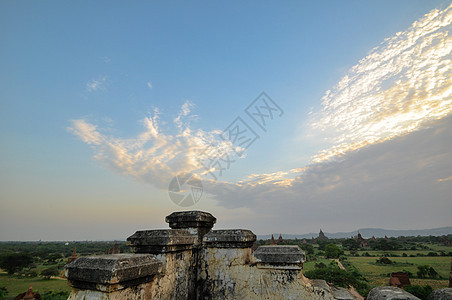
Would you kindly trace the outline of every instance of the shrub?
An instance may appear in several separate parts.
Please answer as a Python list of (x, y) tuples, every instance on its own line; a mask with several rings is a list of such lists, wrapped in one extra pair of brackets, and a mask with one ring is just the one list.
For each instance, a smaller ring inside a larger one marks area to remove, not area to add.
[(322, 279), (329, 283), (331, 283), (337, 286), (343, 287), (347, 288), (351, 286), (355, 287), (359, 293), (363, 295), (367, 294), (370, 288), (367, 282), (363, 280), (358, 280), (361, 278), (358, 273), (350, 272), (346, 271), (334, 266), (329, 266), (325, 268), (319, 268), (306, 272), (306, 277), (313, 279)]
[(416, 285), (410, 285), (412, 286), (408, 286), (404, 287), (404, 290), (423, 300), (427, 300), (429, 298), (428, 297), (433, 290), (433, 288), (429, 285), (424, 286)]
[(322, 262), (318, 262), (320, 263), (317, 263), (313, 266), (316, 268), (326, 268), (326, 265)]
[(382, 257), (376, 260), (377, 265), (378, 264), (393, 264), (393, 263), (389, 258), (385, 257)]
[(57, 268), (55, 267), (50, 267), (52, 268), (43, 269), (45, 270), (41, 271), (40, 275), (44, 277), (45, 279), (49, 279), (53, 276), (55, 276), (59, 275), (59, 272)]
[(5, 288), (7, 287), (0, 287), (0, 299), (6, 299), (6, 297), (8, 293), (7, 289)]
[(417, 276), (420, 278), (437, 278), (440, 276), (434, 268), (427, 265), (420, 265), (422, 266), (418, 266)]

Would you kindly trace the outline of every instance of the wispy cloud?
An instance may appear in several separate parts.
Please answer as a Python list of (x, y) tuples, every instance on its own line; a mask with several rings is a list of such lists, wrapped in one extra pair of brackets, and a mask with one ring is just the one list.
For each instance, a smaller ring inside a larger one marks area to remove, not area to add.
[(450, 176), (446, 178), (442, 178), (438, 179), (438, 182), (442, 182), (452, 180), (452, 176)]
[(88, 92), (92, 92), (100, 90), (105, 89), (105, 87), (104, 85), (107, 79), (107, 77), (105, 76), (89, 80), (86, 84), (86, 88)]
[(311, 123), (312, 128), (316, 130), (332, 144), (331, 148), (322, 151), (314, 157), (314, 161), (320, 162), (363, 147), (367, 145), (387, 140), (417, 130), (432, 120), (439, 119), (452, 112), (452, 37), (450, 33), (452, 18), (452, 5), (441, 11), (435, 10), (424, 16), (421, 20), (414, 22), (408, 30), (396, 34), (371, 51), (369, 55), (363, 59), (348, 72), (333, 89), (327, 91), (323, 99), (321, 112), (314, 113)]
[(153, 87), (150, 81), (148, 81), (147, 84), (148, 88), (150, 89), (154, 88)]
[(159, 128), (159, 112), (157, 108), (152, 115), (142, 120), (144, 131), (134, 138), (126, 139), (107, 135), (95, 125), (84, 119), (73, 120), (68, 130), (93, 147), (95, 152), (94, 158), (103, 163), (116, 172), (133, 177), (141, 181), (150, 183), (159, 188), (167, 188), (168, 184), (172, 177), (180, 173), (197, 171), (201, 173), (204, 169), (199, 160), (200, 155), (211, 143), (218, 143), (218, 136), (220, 131), (214, 131), (192, 130), (189, 125), (194, 116), (189, 113), (193, 106), (189, 101), (182, 105), (179, 115), (173, 120), (173, 129), (166, 131)]

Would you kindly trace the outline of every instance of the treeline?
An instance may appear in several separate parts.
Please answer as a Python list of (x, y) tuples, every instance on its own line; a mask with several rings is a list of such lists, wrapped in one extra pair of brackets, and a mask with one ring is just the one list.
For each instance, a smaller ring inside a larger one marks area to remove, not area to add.
[(121, 253), (129, 252), (129, 248), (124, 241), (78, 241), (70, 242), (66, 245), (65, 241), (57, 242), (0, 242), (0, 254), (5, 252), (26, 253), (34, 257), (38, 257), (45, 260), (49, 259), (53, 259), (57, 256), (62, 257), (67, 257), (71, 256), (75, 248), (78, 256), (83, 256), (97, 254), (100, 252), (104, 253), (116, 244), (117, 244), (121, 251)]

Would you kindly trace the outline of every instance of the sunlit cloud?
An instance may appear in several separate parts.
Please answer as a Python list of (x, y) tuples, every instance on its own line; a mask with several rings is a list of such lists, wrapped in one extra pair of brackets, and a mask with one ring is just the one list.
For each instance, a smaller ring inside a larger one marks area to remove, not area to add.
[(159, 188), (167, 188), (170, 181), (177, 174), (188, 172), (206, 173), (199, 159), (204, 150), (210, 145), (215, 143), (226, 148), (224, 141), (218, 141), (218, 136), (220, 132), (215, 130), (207, 132), (200, 129), (196, 130), (190, 129), (190, 121), (197, 117), (189, 113), (194, 105), (189, 102), (185, 102), (177, 116), (173, 121), (172, 128), (168, 130), (160, 128), (159, 112), (156, 108), (151, 116), (142, 119), (143, 131), (134, 138), (126, 138), (114, 137), (103, 132), (107, 131), (83, 119), (72, 120), (68, 130), (85, 142), (93, 147), (95, 153), (94, 158), (116, 172), (124, 175), (131, 176), (140, 181), (149, 183)]
[(442, 182), (452, 180), (452, 176), (448, 176), (450, 177), (438, 179), (438, 182)]
[(434, 10), (412, 25), (408, 30), (396, 33), (393, 37), (387, 39), (379, 46), (372, 50), (370, 54), (353, 67), (349, 71), (334, 88), (326, 92), (322, 100), (322, 110), (312, 115), (311, 126), (333, 146), (324, 150), (314, 157), (314, 162), (320, 162), (375, 143), (384, 141), (422, 128), (430, 121), (445, 117), (452, 112), (452, 38), (450, 32), (452, 21), (452, 5), (442, 11)]
[(150, 81), (148, 81), (147, 84), (148, 88), (150, 89), (154, 88), (153, 87)]

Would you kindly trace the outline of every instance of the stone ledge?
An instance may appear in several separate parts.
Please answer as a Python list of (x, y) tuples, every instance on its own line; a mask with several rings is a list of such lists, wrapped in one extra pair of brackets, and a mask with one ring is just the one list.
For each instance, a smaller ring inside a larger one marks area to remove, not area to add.
[(387, 286), (383, 286), (381, 287), (377, 287), (372, 289), (369, 293), (367, 299), (370, 300), (378, 300), (382, 299), (389, 300), (420, 300), (420, 299), (409, 293), (401, 289), (396, 287)]
[(303, 250), (299, 247), (295, 245), (277, 245), (273, 246), (261, 246), (256, 249), (253, 254), (259, 263), (280, 264), (302, 264), (305, 260), (305, 254)]
[(154, 255), (146, 254), (113, 254), (109, 255), (103, 255), (87, 257), (82, 257), (70, 263), (65, 266), (66, 272), (66, 276), (70, 285), (77, 288), (104, 291), (109, 292), (130, 286), (134, 286), (140, 283), (150, 281), (159, 270), (162, 264)]
[(249, 230), (239, 229), (230, 229), (228, 230), (213, 230), (206, 234), (203, 239), (203, 244), (208, 247), (227, 248), (247, 248), (251, 247), (256, 240), (256, 235)]
[(135, 232), (133, 235), (127, 238), (127, 243), (131, 248), (132, 252), (137, 253), (148, 253), (155, 254), (187, 250), (192, 249), (197, 237), (185, 229), (164, 229), (162, 230), (144, 230)]
[(196, 227), (212, 228), (216, 222), (216, 218), (211, 214), (207, 212), (199, 211), (182, 211), (178, 212), (174, 212), (166, 217), (165, 220), (169, 225), (169, 227), (173, 229), (186, 228), (198, 228)]

